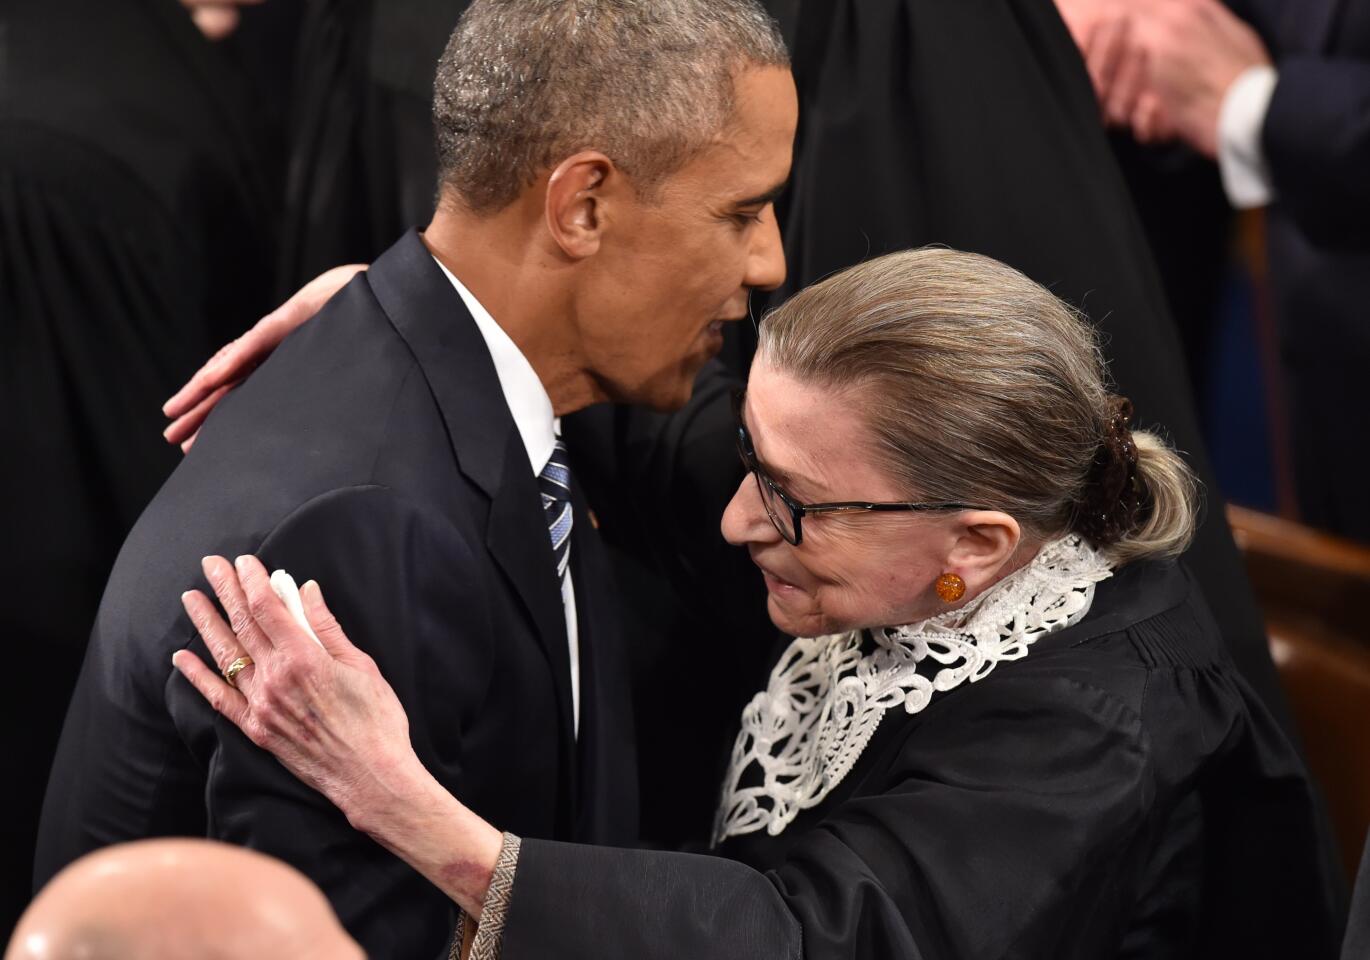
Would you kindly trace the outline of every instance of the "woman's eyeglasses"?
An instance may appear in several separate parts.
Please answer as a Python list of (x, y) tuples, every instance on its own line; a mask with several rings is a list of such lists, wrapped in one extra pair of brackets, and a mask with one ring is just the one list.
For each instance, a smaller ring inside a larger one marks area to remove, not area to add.
[(868, 502), (850, 501), (804, 504), (797, 501), (783, 490), (758, 462), (752, 441), (743, 417), (745, 391), (736, 391), (733, 396), (737, 447), (744, 466), (755, 478), (763, 505), (771, 521), (784, 540), (797, 547), (802, 541), (802, 519), (807, 515), (844, 512), (914, 512), (971, 509), (988, 509), (968, 504), (948, 502)]

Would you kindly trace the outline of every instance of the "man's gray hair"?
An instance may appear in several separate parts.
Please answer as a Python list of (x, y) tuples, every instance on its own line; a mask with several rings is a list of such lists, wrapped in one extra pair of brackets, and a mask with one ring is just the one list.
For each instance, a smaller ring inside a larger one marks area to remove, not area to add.
[(666, 176), (676, 171), (727, 125), (734, 108), (734, 71), (750, 65), (788, 67), (788, 55), (776, 24), (755, 0), (475, 0), (461, 19), (440, 60), (435, 81), (434, 112), (440, 179), (474, 213), (490, 213), (506, 207), (542, 172), (583, 148), (601, 150), (630, 177), (639, 194), (647, 198)]

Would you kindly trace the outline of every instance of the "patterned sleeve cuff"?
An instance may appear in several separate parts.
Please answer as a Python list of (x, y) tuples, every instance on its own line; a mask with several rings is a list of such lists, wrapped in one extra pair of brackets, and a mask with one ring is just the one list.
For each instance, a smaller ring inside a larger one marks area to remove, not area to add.
[[(512, 895), (521, 844), (521, 838), (506, 831), (503, 836), (501, 849), (482, 908), (481, 918), (474, 928), (474, 935), (468, 956), (470, 960), (498, 960), (501, 952), (503, 930)], [(462, 956), (468, 931), (467, 914), (459, 909), (457, 927), (448, 960), (459, 960)]]

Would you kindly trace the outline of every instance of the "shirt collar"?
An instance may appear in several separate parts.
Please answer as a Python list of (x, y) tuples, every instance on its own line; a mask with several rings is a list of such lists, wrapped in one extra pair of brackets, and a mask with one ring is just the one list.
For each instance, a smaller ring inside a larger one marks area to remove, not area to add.
[(474, 320), (487, 346), (506, 402), (527, 452), (531, 468), (535, 475), (539, 474), (552, 454), (561, 423), (555, 415), (549, 396), (533, 368), (515, 343), (476, 298), (448, 268), (435, 257), (437, 263), (457, 291)]

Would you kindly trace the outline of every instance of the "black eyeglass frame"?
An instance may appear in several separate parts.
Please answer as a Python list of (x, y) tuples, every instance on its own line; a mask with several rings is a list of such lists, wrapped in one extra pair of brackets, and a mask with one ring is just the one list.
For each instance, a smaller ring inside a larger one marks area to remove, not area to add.
[[(766, 472), (757, 459), (752, 440), (743, 419), (744, 390), (736, 390), (732, 397), (737, 449), (744, 466), (755, 478), (763, 506), (776, 529), (785, 541), (798, 547), (803, 541), (801, 520), (806, 515), (845, 512), (928, 512), (946, 510), (972, 510), (989, 508), (970, 504), (951, 502), (887, 502), (843, 501), (804, 504), (794, 499)], [(794, 533), (793, 538), (787, 533), (782, 522), (772, 510), (766, 492), (768, 487), (790, 512)]]

